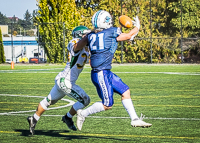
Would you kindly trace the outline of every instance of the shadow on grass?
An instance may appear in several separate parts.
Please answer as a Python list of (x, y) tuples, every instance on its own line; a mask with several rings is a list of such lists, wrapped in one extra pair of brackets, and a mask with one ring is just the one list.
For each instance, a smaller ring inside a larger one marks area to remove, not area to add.
[(38, 137), (38, 135), (48, 136), (55, 137), (63, 138), (65, 140), (80, 139), (80, 140), (91, 139), (105, 139), (119, 141), (133, 141), (133, 139), (120, 139), (116, 137), (115, 138), (111, 137), (101, 137), (103, 136), (99, 137), (98, 135), (96, 136), (78, 135), (78, 132), (77, 135), (62, 135), (62, 133), (68, 133), (71, 131), (61, 130), (35, 130), (35, 135), (31, 135), (29, 131), (29, 130), (18, 129), (14, 130), (17, 132), (21, 132), (21, 136), (33, 137), (36, 136)]

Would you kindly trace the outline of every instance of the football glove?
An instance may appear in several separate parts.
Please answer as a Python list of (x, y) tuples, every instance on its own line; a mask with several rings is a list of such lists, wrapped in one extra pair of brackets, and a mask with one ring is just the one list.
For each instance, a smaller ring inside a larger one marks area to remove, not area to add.
[(138, 16), (135, 17), (133, 17), (134, 21), (132, 21), (133, 25), (137, 27), (139, 31), (140, 27), (140, 22)]
[(133, 17), (134, 21), (132, 21), (133, 25), (138, 28), (138, 32), (136, 34), (132, 35), (132, 37), (130, 39), (131, 42), (138, 33), (140, 28), (140, 22), (138, 16), (135, 17)]

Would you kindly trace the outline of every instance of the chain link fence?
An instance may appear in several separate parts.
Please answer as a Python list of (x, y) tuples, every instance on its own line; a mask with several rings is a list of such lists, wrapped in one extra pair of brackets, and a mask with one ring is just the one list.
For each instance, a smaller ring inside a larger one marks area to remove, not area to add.
[[(118, 63), (170, 63), (200, 63), (200, 39), (198, 38), (181, 38), (177, 37), (161, 38), (157, 37), (151, 38), (138, 38), (136, 37), (134, 41), (130, 42), (131, 41), (125, 42), (119, 42), (119, 47), (117, 50), (119, 54), (118, 55), (120, 60), (116, 61)], [(127, 49), (127, 45), (135, 47), (136, 45), (137, 47), (137, 43), (148, 43), (143, 47), (148, 47), (148, 52), (145, 54), (147, 55), (146, 60), (140, 60), (136, 61), (131, 59), (127, 60), (128, 55), (126, 51)], [(72, 38), (71, 33), (72, 31), (67, 29), (63, 29), (63, 39), (62, 39), (55, 41), (38, 42), (39, 46), (43, 47), (44, 49), (45, 45), (48, 45), (53, 45), (52, 46), (59, 43), (63, 49), (63, 54), (64, 52), (63, 58), (63, 62), (66, 62), (68, 59), (68, 52), (66, 48), (66, 47), (68, 43)], [(156, 48), (163, 49), (162, 52), (158, 50), (157, 52)], [(165, 51), (169, 51), (165, 53), (164, 54)], [(174, 54), (169, 54), (169, 53), (173, 53)], [(117, 55), (115, 55), (116, 59)]]

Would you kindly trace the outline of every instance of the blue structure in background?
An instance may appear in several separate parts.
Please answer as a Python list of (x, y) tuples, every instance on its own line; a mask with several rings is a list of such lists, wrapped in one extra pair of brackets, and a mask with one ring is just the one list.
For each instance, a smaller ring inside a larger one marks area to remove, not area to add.
[[(36, 45), (37, 46), (38, 45), (37, 41), (13, 41), (13, 46), (27, 45)], [(11, 46), (12, 45), (12, 41), (3, 41), (4, 46)]]

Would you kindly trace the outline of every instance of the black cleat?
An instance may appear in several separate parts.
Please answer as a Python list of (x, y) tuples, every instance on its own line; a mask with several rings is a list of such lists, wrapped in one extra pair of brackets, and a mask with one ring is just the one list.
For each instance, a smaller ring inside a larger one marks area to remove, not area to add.
[(37, 122), (33, 117), (29, 116), (27, 119), (27, 120), (29, 123), (30, 132), (33, 136), (35, 133), (35, 127)]
[(62, 118), (62, 120), (65, 124), (66, 123), (69, 129), (76, 131), (77, 129), (75, 126), (73, 120), (72, 122), (72, 118), (67, 117), (67, 119), (64, 115)]

